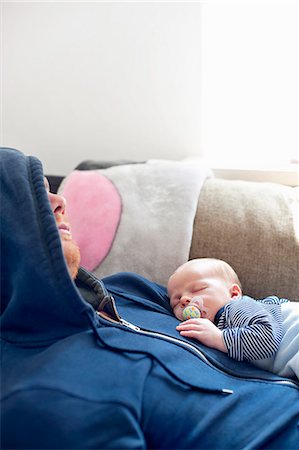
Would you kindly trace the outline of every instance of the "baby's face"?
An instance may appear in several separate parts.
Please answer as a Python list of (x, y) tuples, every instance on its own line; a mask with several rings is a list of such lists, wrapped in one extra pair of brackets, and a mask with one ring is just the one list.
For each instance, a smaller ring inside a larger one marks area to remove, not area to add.
[(201, 313), (201, 317), (214, 321), (215, 316), (221, 307), (222, 307), (232, 299), (232, 294), (230, 290), (230, 286), (218, 275), (208, 268), (198, 263), (180, 267), (170, 278), (168, 284), (168, 294), (170, 298), (170, 304), (173, 310), (174, 314), (179, 320), (183, 320), (183, 311), (186, 306), (190, 305), (194, 305), (200, 309)]

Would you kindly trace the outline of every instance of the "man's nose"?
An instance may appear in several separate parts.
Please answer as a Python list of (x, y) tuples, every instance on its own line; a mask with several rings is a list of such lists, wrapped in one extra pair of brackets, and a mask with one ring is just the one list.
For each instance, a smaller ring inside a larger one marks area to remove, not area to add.
[(57, 194), (49, 193), (49, 199), (53, 213), (56, 214), (61, 213), (59, 214), (63, 214), (65, 213), (66, 203), (66, 199), (62, 196)]

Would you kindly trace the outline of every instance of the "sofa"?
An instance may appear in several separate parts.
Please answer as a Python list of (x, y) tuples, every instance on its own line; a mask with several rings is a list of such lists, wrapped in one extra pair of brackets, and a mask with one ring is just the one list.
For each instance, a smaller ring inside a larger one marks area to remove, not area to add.
[[(134, 260), (138, 254), (135, 235), (142, 234), (140, 239), (147, 242), (147, 248), (152, 248), (154, 240), (161, 230), (148, 236), (147, 226), (142, 225), (141, 232), (136, 220), (137, 214), (128, 218), (129, 225), (132, 229), (131, 241), (119, 244), (125, 255), (117, 251), (107, 270), (102, 272), (99, 266), (93, 270), (96, 275), (101, 277), (117, 271), (128, 270), (136, 271), (157, 282), (165, 285), (168, 276), (183, 260), (204, 257), (213, 257), (225, 260), (234, 267), (242, 283), (243, 291), (248, 295), (258, 299), (272, 294), (299, 302), (299, 286), (298, 282), (299, 266), (299, 187), (293, 187), (267, 182), (254, 182), (216, 178), (211, 172), (205, 172), (204, 179), (194, 197), (195, 206), (192, 211), (187, 210), (192, 229), (184, 248), (180, 255), (171, 262), (171, 255), (163, 263), (163, 267), (170, 265), (160, 279), (157, 274), (162, 272), (162, 267), (154, 268), (157, 264), (153, 259), (152, 265), (142, 259), (130, 267), (130, 254)], [(84, 171), (86, 176), (96, 172), (108, 177), (113, 169), (119, 178), (128, 176), (128, 170), (134, 169), (134, 173), (138, 173), (147, 162), (125, 161), (102, 161), (86, 160), (79, 164), (73, 171)], [(66, 177), (48, 176), (53, 191), (63, 193), (63, 185), (71, 174)], [(76, 208), (75, 218), (81, 222), (85, 209), (83, 204), (81, 208)], [(163, 245), (160, 240), (153, 252), (163, 254)], [(170, 232), (166, 229), (162, 238), (163, 242), (171, 240)], [(176, 242), (170, 242), (174, 256), (177, 249), (179, 237)], [(79, 195), (81, 189), (74, 181), (74, 196)], [(175, 209), (174, 213), (179, 218), (182, 212)], [(144, 204), (142, 193), (137, 201)], [(173, 223), (169, 225), (169, 231), (177, 225)], [(176, 184), (180, 186), (183, 182), (180, 178)], [(167, 170), (166, 166), (161, 170)], [(134, 186), (138, 189), (138, 183)], [(182, 186), (179, 192), (183, 192)], [(179, 221), (175, 217), (174, 222)]]

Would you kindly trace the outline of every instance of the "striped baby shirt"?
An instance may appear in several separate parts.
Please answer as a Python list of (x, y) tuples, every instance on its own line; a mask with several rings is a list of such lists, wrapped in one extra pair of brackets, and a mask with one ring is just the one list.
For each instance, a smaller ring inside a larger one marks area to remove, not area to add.
[(219, 329), (223, 330), (223, 338), (228, 351), (228, 356), (239, 361), (252, 361), (267, 358), (275, 354), (278, 349), (282, 339), (283, 334), (282, 327), (282, 321), (281, 304), (289, 301), (286, 299), (280, 299), (275, 296), (270, 296), (262, 300), (256, 300), (244, 295), (241, 299), (235, 300), (228, 303), (218, 312), (215, 319), (215, 323)]

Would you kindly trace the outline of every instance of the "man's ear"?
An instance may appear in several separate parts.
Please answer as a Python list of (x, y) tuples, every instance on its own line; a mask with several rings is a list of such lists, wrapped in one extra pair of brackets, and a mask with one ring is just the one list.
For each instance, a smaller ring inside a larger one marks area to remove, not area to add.
[(230, 294), (232, 299), (236, 300), (242, 297), (242, 290), (240, 286), (238, 284), (234, 283), (231, 287), (230, 290)]

